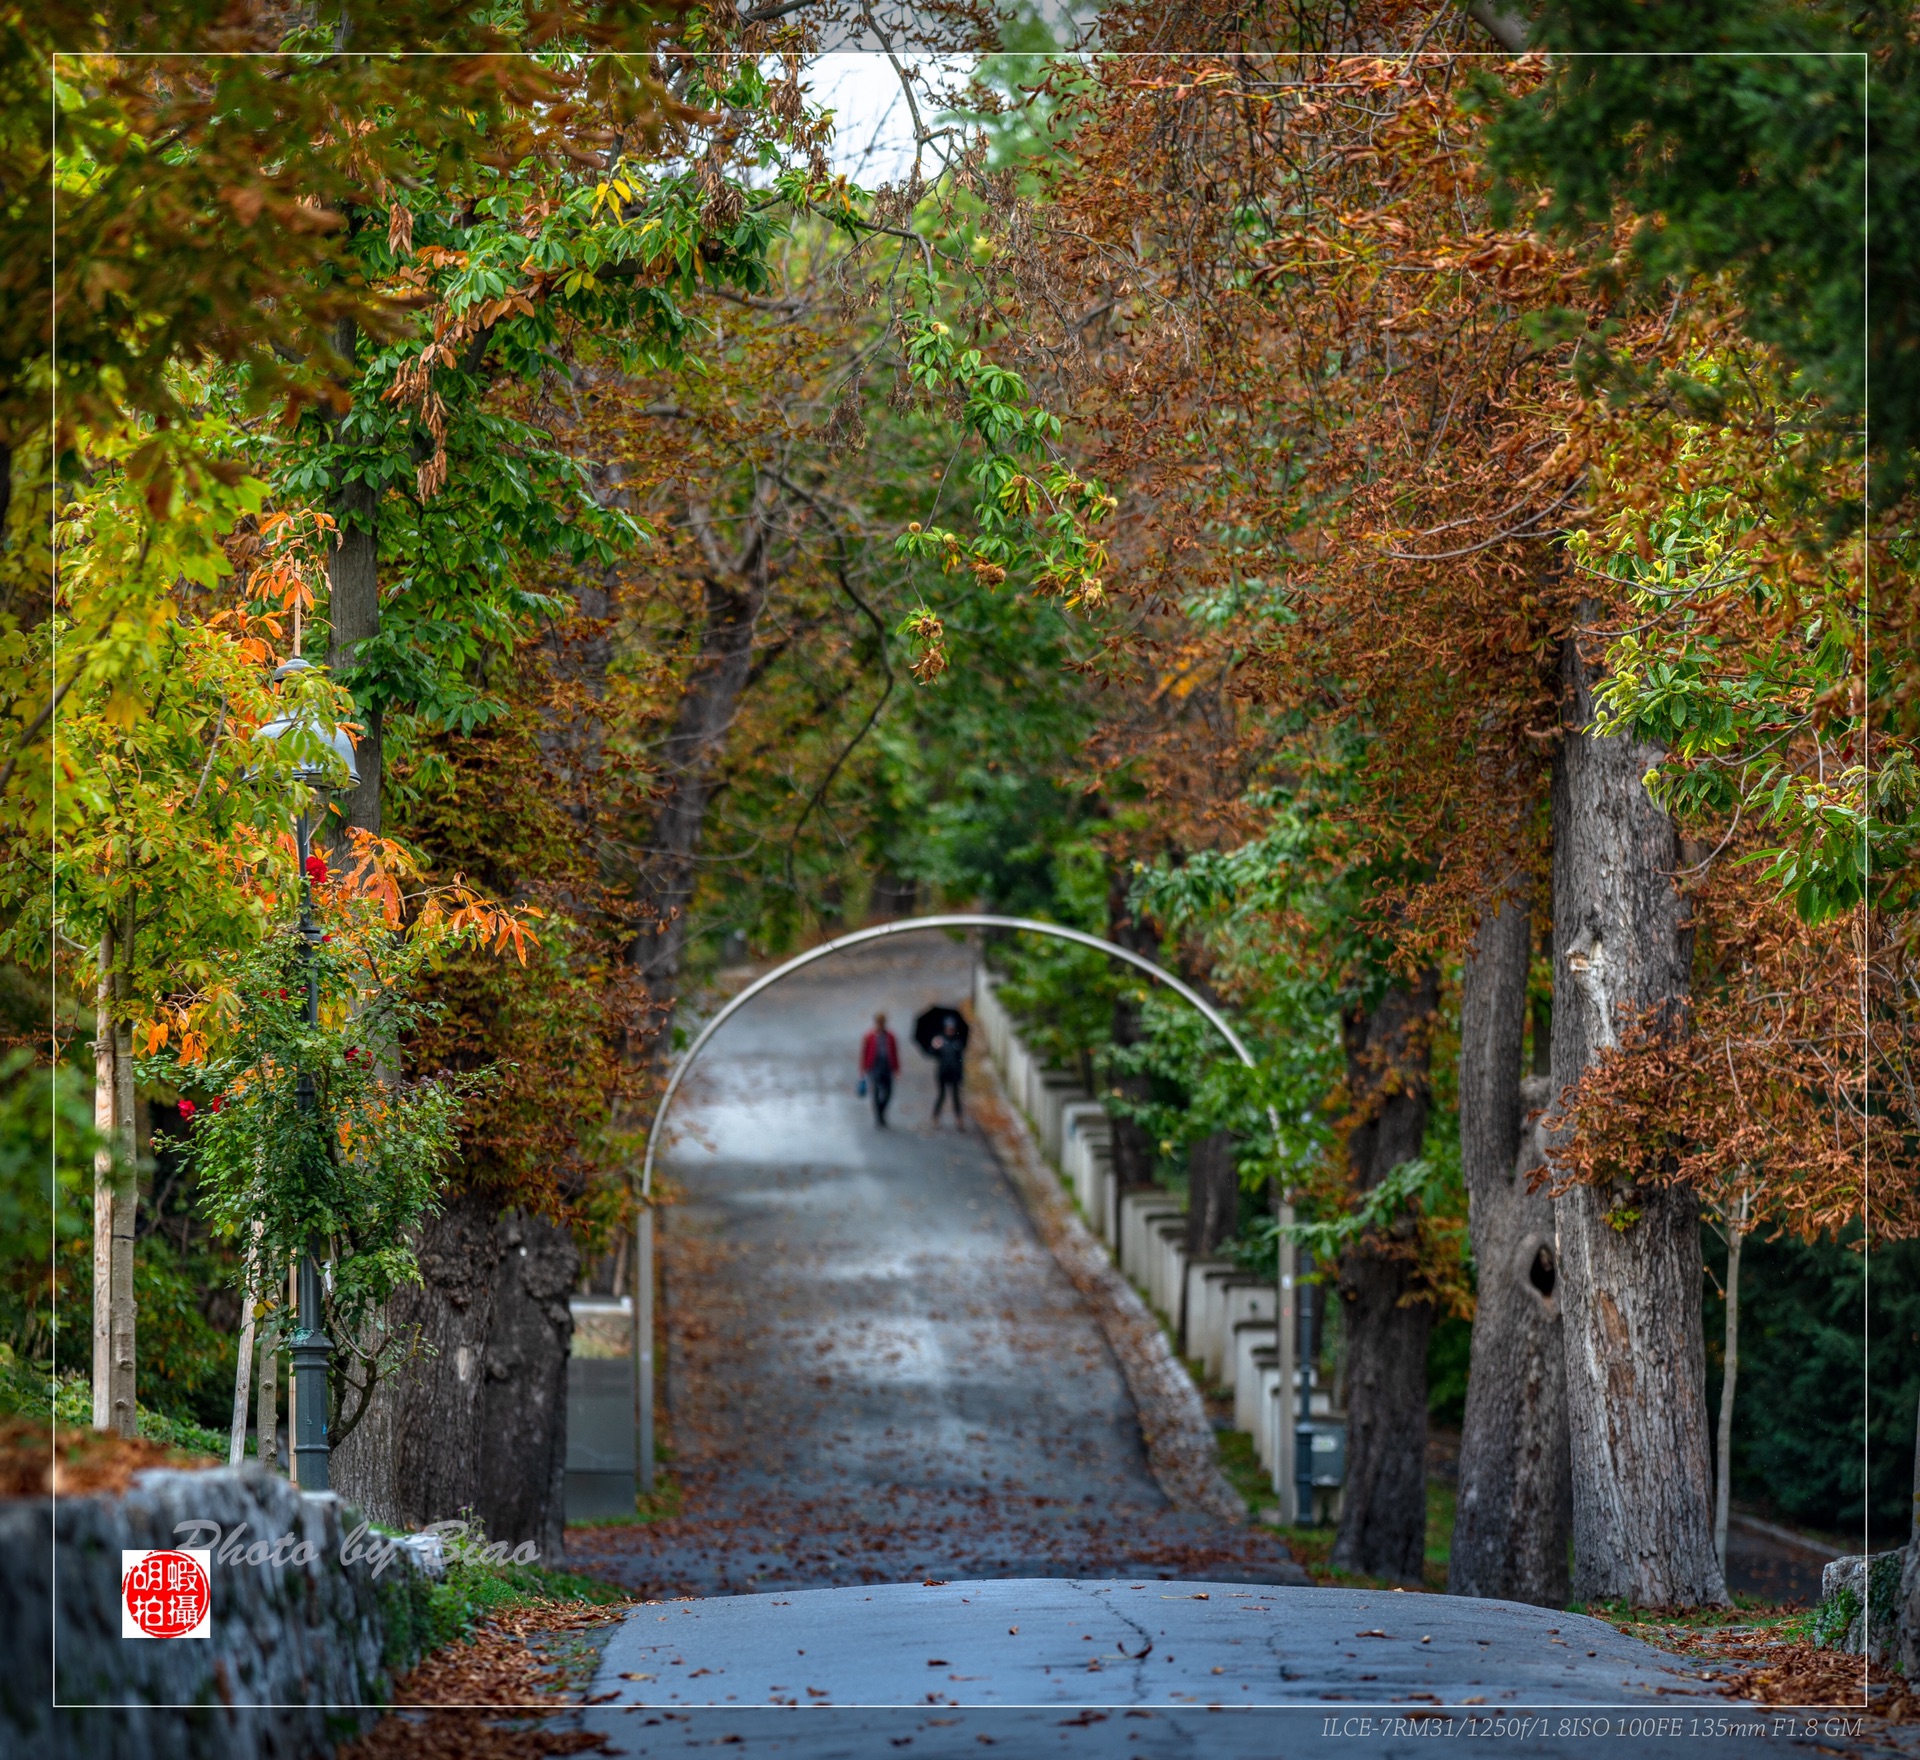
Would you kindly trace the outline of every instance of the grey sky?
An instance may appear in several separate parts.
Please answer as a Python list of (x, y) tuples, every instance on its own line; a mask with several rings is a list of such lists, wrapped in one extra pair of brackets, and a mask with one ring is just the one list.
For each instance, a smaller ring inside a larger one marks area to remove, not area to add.
[[(806, 77), (812, 102), (836, 111), (836, 138), (829, 156), (835, 170), (867, 188), (905, 179), (913, 160), (913, 138), (909, 114), (895, 70), (882, 52), (840, 52), (820, 55), (810, 65)], [(920, 66), (936, 90), (954, 83), (969, 71), (972, 57), (920, 57), (902, 56), (903, 66)], [(923, 119), (930, 124), (938, 107), (929, 104), (925, 83), (917, 88)]]

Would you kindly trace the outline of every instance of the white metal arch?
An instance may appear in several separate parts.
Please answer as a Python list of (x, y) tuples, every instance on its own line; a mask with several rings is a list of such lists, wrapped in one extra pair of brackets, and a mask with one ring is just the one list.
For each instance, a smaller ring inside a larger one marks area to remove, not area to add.
[[(1089, 947), (1135, 967), (1185, 1000), (1218, 1032), (1244, 1067), (1255, 1067), (1255, 1059), (1241, 1037), (1216, 1008), (1190, 986), (1141, 955), (1090, 933), (1042, 920), (994, 915), (955, 913), (900, 919), (839, 936), (789, 959), (751, 983), (707, 1021), (674, 1067), (648, 1132), (635, 1223), (635, 1309), (636, 1481), (639, 1492), (650, 1495), (654, 1487), (653, 1241), (652, 1176), (663, 1127), (680, 1086), (706, 1044), (735, 1013), (774, 984), (814, 962), (853, 947), (899, 935), (941, 929), (997, 928), (1028, 932)], [(1291, 1304), (1293, 1253), (1283, 1232), (1279, 1286), (1282, 1386), (1292, 1386), (1294, 1350)], [(1275, 1451), (1275, 1490), (1281, 1494), (1283, 1519), (1294, 1519), (1293, 1480), (1281, 1471), (1279, 1451)], [(1290, 1202), (1281, 1211), (1283, 1226), (1292, 1222)], [(1268, 1108), (1277, 1135), (1280, 1127)]]
[(679, 1086), (706, 1043), (730, 1017), (771, 986), (809, 964), (845, 949), (898, 935), (936, 929), (998, 928), (1030, 932), (1090, 947), (1138, 968), (1186, 1000), (1219, 1032), (1245, 1067), (1253, 1067), (1256, 1061), (1236, 1031), (1212, 1005), (1189, 986), (1142, 955), (1087, 932), (1040, 920), (984, 914), (946, 914), (900, 919), (840, 936), (787, 960), (746, 987), (707, 1022), (675, 1066), (650, 1127), (641, 1181), (642, 1200), (650, 1198), (652, 1176), (661, 1130)]

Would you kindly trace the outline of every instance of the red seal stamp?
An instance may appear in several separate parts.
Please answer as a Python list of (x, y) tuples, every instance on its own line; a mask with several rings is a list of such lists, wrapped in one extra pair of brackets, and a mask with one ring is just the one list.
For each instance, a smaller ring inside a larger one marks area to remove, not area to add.
[(211, 1591), (210, 1584), (211, 1551), (202, 1550), (122, 1550), (122, 1638), (210, 1638)]

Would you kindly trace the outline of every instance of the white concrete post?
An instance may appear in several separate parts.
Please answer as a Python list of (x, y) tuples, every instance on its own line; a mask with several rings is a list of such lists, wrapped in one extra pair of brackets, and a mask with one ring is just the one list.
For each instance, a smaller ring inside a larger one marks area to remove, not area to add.
[(1297, 1393), (1296, 1247), (1288, 1232), (1294, 1221), (1293, 1205), (1283, 1202), (1279, 1210), (1277, 1317), (1277, 1365), (1279, 1373), (1279, 1397), (1266, 1415), (1274, 1430), (1271, 1458), (1271, 1481), (1279, 1503), (1279, 1520), (1284, 1525), (1297, 1525), (1301, 1518), (1293, 1467), (1293, 1415)]
[(636, 1417), (636, 1485), (640, 1495), (651, 1495), (655, 1487), (653, 1305), (654, 1281), (654, 1232), (652, 1207), (643, 1202), (638, 1210), (635, 1227), (634, 1342)]

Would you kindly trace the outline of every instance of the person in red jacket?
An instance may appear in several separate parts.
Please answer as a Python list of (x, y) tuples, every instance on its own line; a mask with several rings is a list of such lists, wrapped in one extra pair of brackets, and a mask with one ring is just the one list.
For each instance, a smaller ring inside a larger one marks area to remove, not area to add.
[(863, 1090), (871, 1094), (878, 1127), (887, 1126), (886, 1110), (891, 1098), (894, 1077), (900, 1066), (899, 1049), (894, 1035), (888, 1030), (884, 1012), (874, 1016), (874, 1028), (866, 1034), (862, 1044), (860, 1066)]

